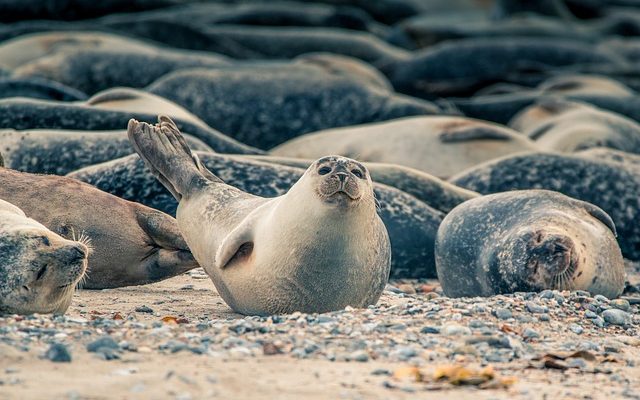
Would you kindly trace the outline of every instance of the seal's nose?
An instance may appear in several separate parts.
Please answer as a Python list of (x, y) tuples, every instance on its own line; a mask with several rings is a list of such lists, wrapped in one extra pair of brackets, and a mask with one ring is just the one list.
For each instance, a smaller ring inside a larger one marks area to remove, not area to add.
[(348, 176), (346, 173), (342, 172), (337, 172), (336, 175), (340, 181), (342, 183), (343, 183), (347, 180)]
[(64, 250), (65, 255), (69, 263), (73, 264), (78, 262), (84, 259), (87, 255), (87, 251), (85, 246), (80, 244), (74, 244), (76, 245), (67, 246)]

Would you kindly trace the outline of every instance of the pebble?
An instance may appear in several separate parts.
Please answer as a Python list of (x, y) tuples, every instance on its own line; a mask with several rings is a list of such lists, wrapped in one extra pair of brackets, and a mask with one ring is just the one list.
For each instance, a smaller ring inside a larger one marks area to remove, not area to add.
[(67, 346), (63, 344), (59, 343), (52, 343), (48, 349), (45, 354), (45, 358), (53, 362), (71, 362), (72, 360), (71, 354)]
[(610, 305), (615, 308), (618, 309), (625, 311), (629, 311), (630, 309), (630, 304), (628, 300), (622, 299), (614, 299), (609, 302)]
[(525, 328), (522, 334), (522, 337), (526, 339), (530, 339), (539, 338), (540, 336), (540, 334), (536, 331), (530, 328)]
[(531, 313), (537, 314), (548, 313), (549, 311), (548, 307), (532, 302), (526, 302), (526, 309)]
[(605, 322), (609, 324), (616, 325), (626, 325), (631, 323), (632, 318), (630, 314), (620, 309), (610, 309), (603, 311), (602, 316)]
[(495, 311), (495, 316), (499, 319), (504, 320), (512, 318), (512, 313), (509, 309), (503, 308), (497, 308)]
[(449, 336), (471, 335), (471, 329), (467, 327), (455, 324), (450, 324), (445, 326), (442, 330), (442, 334)]
[(88, 352), (96, 352), (102, 348), (106, 348), (115, 350), (119, 349), (118, 343), (110, 336), (103, 336), (87, 345), (86, 348)]
[(359, 350), (350, 354), (349, 359), (353, 361), (362, 362), (366, 362), (369, 360), (369, 356), (367, 352), (363, 350)]
[(137, 312), (143, 313), (147, 313), (151, 314), (155, 311), (149, 307), (145, 305), (142, 306), (136, 307), (135, 310)]
[(569, 327), (569, 328), (573, 333), (578, 334), (582, 334), (584, 330), (585, 329), (581, 326), (577, 324), (571, 324)]

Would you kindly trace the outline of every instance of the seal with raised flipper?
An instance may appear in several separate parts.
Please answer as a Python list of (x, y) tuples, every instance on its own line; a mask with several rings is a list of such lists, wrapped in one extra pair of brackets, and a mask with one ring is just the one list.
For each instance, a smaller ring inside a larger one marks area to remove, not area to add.
[(180, 203), (177, 212), (178, 224), (195, 257), (212, 279), (221, 296), (233, 310), (244, 314), (261, 315), (295, 312), (324, 312), (341, 309), (347, 306), (362, 307), (376, 303), (389, 277), (391, 252), (389, 239), (385, 226), (377, 214), (372, 182), (366, 168), (355, 160), (332, 156), (322, 158), (311, 165), (299, 181), (284, 195), (273, 198), (254, 196), (224, 183), (204, 167), (196, 155), (192, 153), (174, 123), (167, 117), (161, 116), (155, 126), (130, 120), (128, 130), (131, 142), (149, 169)]
[(439, 229), (436, 241), (436, 263), (439, 279), (445, 294), (451, 297), (489, 296), (520, 291), (540, 291), (545, 289), (568, 290), (584, 290), (614, 299), (623, 292), (625, 281), (624, 261), (617, 241), (614, 223), (603, 210), (589, 203), (571, 198), (560, 193), (546, 190), (526, 190), (500, 193), (469, 200), (452, 210), (445, 218)]
[(20, 208), (4, 200), (0, 200), (0, 313), (30, 314), (35, 313), (64, 313), (71, 303), (76, 286), (86, 272), (89, 249), (83, 241), (68, 240), (56, 234), (38, 222), (26, 216)]

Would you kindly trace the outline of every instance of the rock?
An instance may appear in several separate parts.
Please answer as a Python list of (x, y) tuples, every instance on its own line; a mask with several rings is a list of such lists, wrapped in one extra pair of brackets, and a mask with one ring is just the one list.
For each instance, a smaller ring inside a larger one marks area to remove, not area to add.
[(512, 318), (512, 313), (509, 309), (503, 308), (497, 308), (494, 313), (495, 313), (495, 315), (498, 319), (505, 320), (511, 318)]
[(145, 305), (142, 306), (134, 308), (136, 312), (153, 314), (152, 313), (155, 311), (149, 307)]
[(549, 312), (548, 307), (540, 305), (536, 303), (532, 302), (526, 302), (526, 309), (531, 313), (547, 313)]
[(87, 345), (86, 348), (88, 352), (94, 352), (100, 348), (105, 348), (118, 349), (119, 347), (118, 343), (110, 336), (103, 336)]
[(530, 328), (525, 328), (522, 334), (522, 337), (525, 339), (530, 339), (539, 338), (540, 336), (540, 334), (536, 331)]
[(472, 333), (470, 328), (463, 326), (454, 324), (450, 324), (445, 326), (442, 330), (442, 333), (447, 336), (451, 336), (470, 335)]
[(71, 354), (66, 345), (59, 343), (52, 343), (45, 354), (45, 358), (53, 362), (71, 362), (72, 360)]
[(614, 308), (619, 309), (625, 311), (629, 311), (630, 309), (630, 302), (624, 299), (614, 299), (609, 302), (610, 305)]
[(438, 334), (440, 333), (440, 329), (436, 327), (426, 326), (422, 328), (420, 332), (424, 334)]
[(606, 310), (602, 313), (603, 320), (609, 324), (616, 325), (627, 325), (631, 323), (632, 319), (631, 315), (623, 310), (613, 308)]
[(599, 316), (595, 317), (597, 318), (592, 319), (593, 324), (599, 327), (604, 327), (605, 322), (603, 318)]
[(354, 352), (349, 355), (349, 359), (353, 361), (362, 362), (366, 362), (369, 360), (369, 356), (367, 352), (363, 350), (359, 350)]
[(569, 327), (569, 328), (573, 333), (578, 334), (582, 334), (582, 333), (584, 330), (585, 329), (581, 326), (576, 324), (571, 324)]

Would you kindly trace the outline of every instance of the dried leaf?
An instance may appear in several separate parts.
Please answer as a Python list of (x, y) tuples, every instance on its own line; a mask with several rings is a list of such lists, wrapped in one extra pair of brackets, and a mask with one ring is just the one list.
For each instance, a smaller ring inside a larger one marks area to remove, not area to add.
[(500, 328), (500, 332), (501, 331), (505, 333), (514, 333), (518, 335), (521, 335), (521, 330), (516, 329), (507, 324), (503, 324)]
[(113, 315), (112, 319), (115, 320), (124, 320), (124, 317), (118, 312), (117, 312)]
[(417, 367), (402, 367), (397, 369), (393, 373), (393, 378), (401, 380), (406, 380), (408, 379), (417, 382), (421, 382), (423, 379), (423, 375)]
[(456, 365), (448, 365), (436, 368), (434, 375), (434, 380), (445, 380), (454, 385), (480, 385), (489, 381), (495, 377), (495, 373), (492, 367), (487, 367), (479, 371)]
[(164, 323), (171, 324), (177, 324), (178, 322), (177, 318), (173, 316), (166, 316), (161, 319)]

